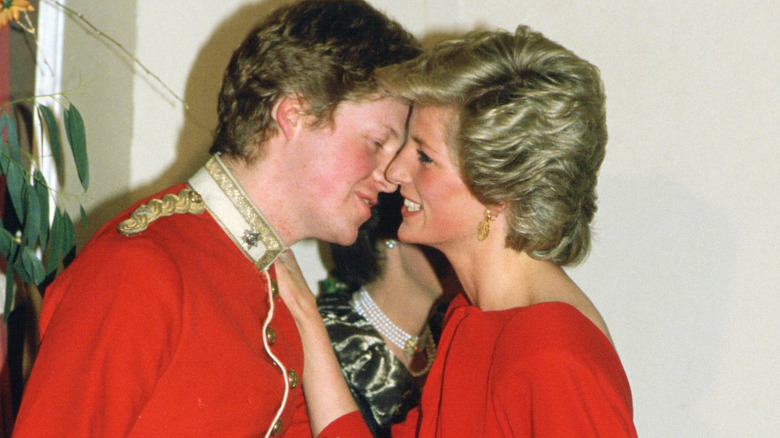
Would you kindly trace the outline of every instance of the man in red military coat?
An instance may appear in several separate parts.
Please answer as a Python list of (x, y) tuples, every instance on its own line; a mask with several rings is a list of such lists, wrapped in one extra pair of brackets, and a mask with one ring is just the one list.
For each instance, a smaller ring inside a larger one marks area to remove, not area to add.
[(46, 291), (40, 322), (42, 337), (40, 351), (25, 391), (15, 430), (16, 436), (311, 436), (300, 380), (304, 368), (300, 335), (276, 284), (275, 261), (290, 245), (309, 237), (347, 245), (355, 239), (359, 225), (367, 219), (379, 192), (396, 189), (384, 179), (384, 171), (402, 143), (409, 104), (382, 93), (372, 76), (375, 68), (414, 57), (420, 52), (412, 35), (361, 0), (309, 1), (282, 7), (260, 22), (234, 53), (224, 78), (218, 109), (219, 122), (211, 151), (214, 156), (190, 179), (138, 203), (102, 227), (73, 262)]

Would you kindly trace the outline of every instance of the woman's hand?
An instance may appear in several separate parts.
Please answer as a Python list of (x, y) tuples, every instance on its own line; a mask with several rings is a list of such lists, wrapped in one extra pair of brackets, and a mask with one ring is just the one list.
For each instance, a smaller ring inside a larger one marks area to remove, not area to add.
[(300, 268), (291, 250), (287, 250), (278, 257), (276, 267), (277, 280), (279, 287), (279, 292), (281, 297), (290, 311), (298, 327), (299, 331), (304, 329), (309, 324), (322, 324), (321, 318), (317, 308), (316, 298), (308, 286), (304, 278)]
[(327, 331), (317, 308), (316, 299), (306, 283), (292, 252), (288, 250), (277, 258), (276, 270), (280, 295), (295, 319), (302, 341), (304, 353), (303, 388), (309, 414), (310, 426), (315, 437), (330, 423), (346, 414), (358, 409), (349, 391), (327, 334)]

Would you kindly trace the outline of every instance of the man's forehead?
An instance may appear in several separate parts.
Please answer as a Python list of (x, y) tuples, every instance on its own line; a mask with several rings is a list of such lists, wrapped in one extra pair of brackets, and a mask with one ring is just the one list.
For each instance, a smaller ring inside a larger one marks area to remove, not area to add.
[[(385, 95), (380, 98), (343, 101), (336, 108), (333, 113), (333, 120), (336, 121), (342, 117), (356, 117), (360, 118), (361, 123), (372, 128), (384, 128), (392, 131), (392, 134), (400, 136), (404, 132), (411, 107), (409, 103), (401, 99)], [(399, 117), (392, 117), (397, 114)]]

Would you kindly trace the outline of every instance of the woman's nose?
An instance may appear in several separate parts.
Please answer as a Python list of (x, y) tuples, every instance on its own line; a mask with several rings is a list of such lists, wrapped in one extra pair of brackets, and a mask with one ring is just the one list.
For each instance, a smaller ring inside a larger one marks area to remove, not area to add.
[(386, 170), (385, 177), (389, 182), (395, 185), (402, 185), (408, 181), (408, 172), (406, 171), (409, 155), (409, 151), (413, 151), (413, 148), (411, 148), (404, 146), (395, 157)]

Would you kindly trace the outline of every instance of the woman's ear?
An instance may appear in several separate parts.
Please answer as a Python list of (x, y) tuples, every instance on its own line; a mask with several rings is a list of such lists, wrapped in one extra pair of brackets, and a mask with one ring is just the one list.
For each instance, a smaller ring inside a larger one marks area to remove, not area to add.
[(281, 133), (288, 139), (294, 136), (297, 129), (302, 128), (306, 120), (306, 106), (302, 96), (295, 94), (282, 96), (274, 107), (272, 115)]
[(508, 202), (501, 202), (501, 203), (486, 205), (486, 209), (491, 211), (492, 215), (494, 218), (504, 212), (504, 210), (509, 206)]

